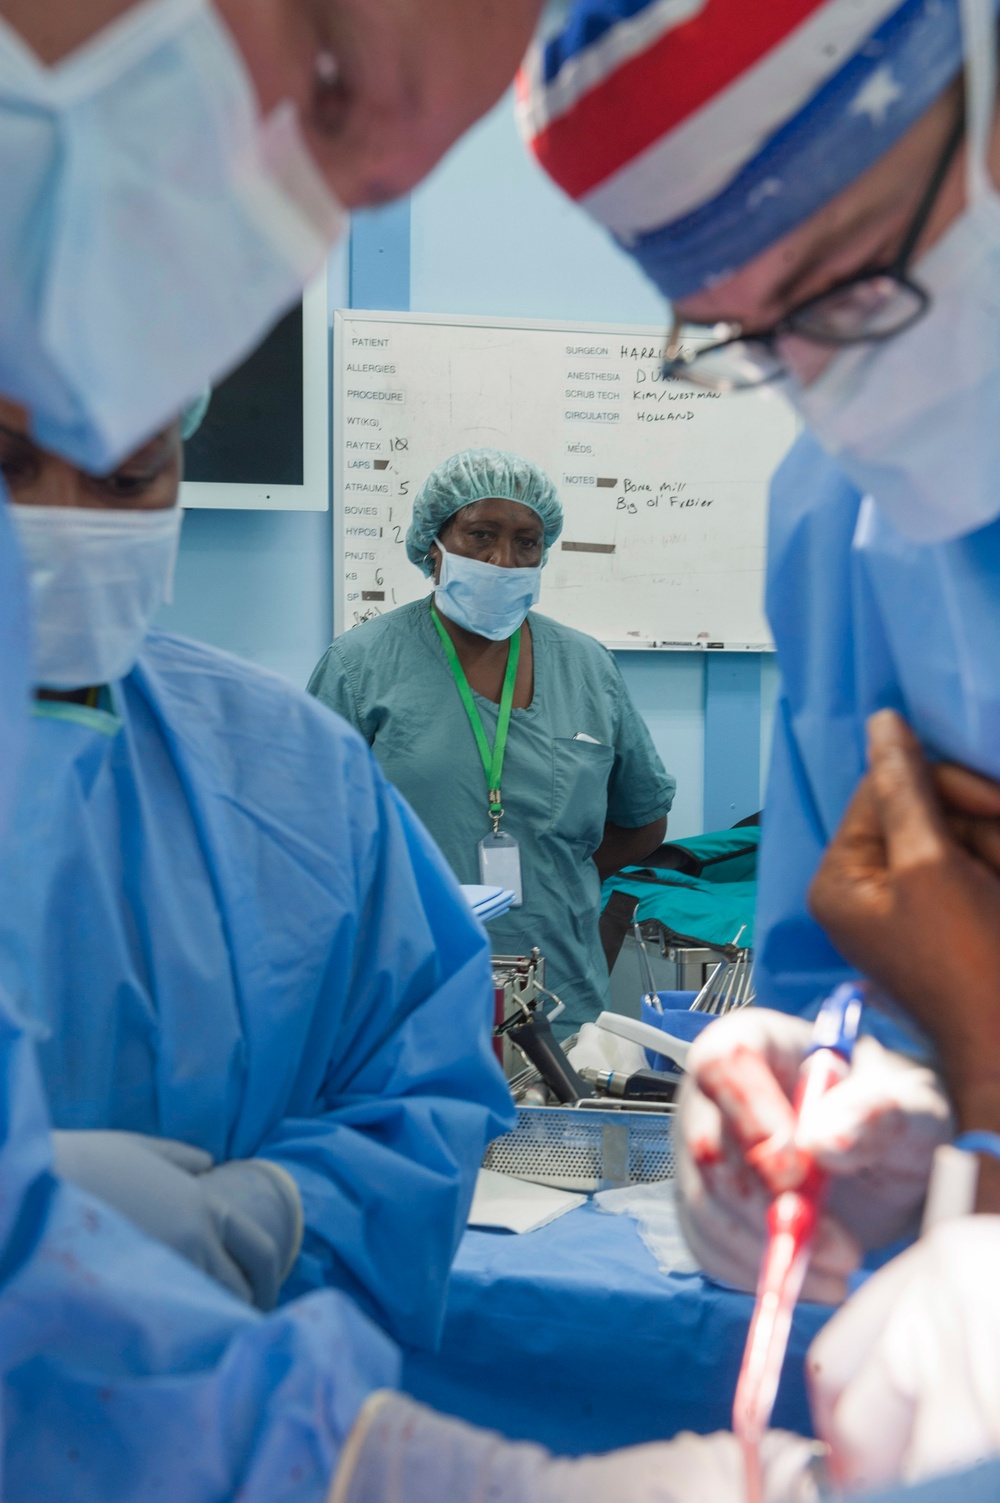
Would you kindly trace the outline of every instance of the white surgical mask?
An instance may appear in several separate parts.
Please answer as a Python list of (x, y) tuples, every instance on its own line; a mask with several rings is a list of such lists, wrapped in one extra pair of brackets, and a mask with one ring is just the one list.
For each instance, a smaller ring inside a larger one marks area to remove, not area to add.
[(439, 539), (438, 544), (441, 554), (440, 572), (434, 598), (440, 612), (458, 625), (475, 634), (496, 641), (507, 640), (516, 632), (525, 619), (530, 608), (539, 599), (541, 570), (540, 566), (506, 568), (447, 551)]
[(72, 690), (111, 682), (126, 675), (134, 665), (150, 623), (160, 605), (170, 599), (183, 512), (179, 506), (153, 511), (14, 505), (10, 509), (28, 566), (32, 601), (34, 682), (43, 688)]
[(967, 208), (914, 268), (914, 279), (932, 295), (929, 311), (907, 331), (881, 344), (842, 351), (809, 387), (793, 387), (788, 394), (814, 433), (860, 490), (869, 495), (903, 535), (921, 544), (956, 538), (990, 523), (1000, 514), (1000, 200), (990, 178), (987, 161), (994, 111), (996, 69), (993, 5), (987, 0), (962, 0), (967, 87)]
[(0, 391), (27, 406), (38, 443), (92, 472), (106, 472), (250, 351), (322, 265), (345, 220), (306, 149), (290, 102), (261, 120), (252, 83), (235, 44), (209, 0), (144, 0), (54, 68), (45, 67), (6, 23), (0, 21), (0, 158), (3, 162), (3, 211), (0, 215)]

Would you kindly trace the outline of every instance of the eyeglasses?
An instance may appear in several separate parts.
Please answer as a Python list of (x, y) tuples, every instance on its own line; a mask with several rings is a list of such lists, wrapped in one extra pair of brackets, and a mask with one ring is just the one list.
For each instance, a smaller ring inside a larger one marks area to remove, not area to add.
[(898, 253), (891, 264), (854, 275), (794, 307), (770, 328), (745, 335), (738, 323), (716, 325), (715, 332), (728, 331), (727, 337), (700, 348), (683, 348), (695, 335), (695, 326), (675, 320), (668, 337), (662, 368), (663, 379), (678, 378), (710, 390), (725, 392), (756, 387), (787, 374), (787, 366), (777, 347), (779, 339), (790, 335), (831, 347), (883, 341), (903, 332), (923, 316), (930, 304), (930, 294), (906, 275), (908, 264), (927, 222), (964, 133), (964, 112), (956, 121)]

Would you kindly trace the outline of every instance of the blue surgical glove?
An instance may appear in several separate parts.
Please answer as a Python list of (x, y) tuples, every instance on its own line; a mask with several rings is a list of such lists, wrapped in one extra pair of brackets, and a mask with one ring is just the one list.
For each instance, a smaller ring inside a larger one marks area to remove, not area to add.
[(113, 1130), (54, 1131), (53, 1140), (56, 1173), (108, 1203), (148, 1235), (163, 1242), (216, 1279), (237, 1296), (265, 1311), (274, 1307), (280, 1287), (297, 1257), (302, 1235), (302, 1209), (297, 1187), (285, 1170), (265, 1159), (234, 1160), (216, 1167), (208, 1153), (179, 1141)]

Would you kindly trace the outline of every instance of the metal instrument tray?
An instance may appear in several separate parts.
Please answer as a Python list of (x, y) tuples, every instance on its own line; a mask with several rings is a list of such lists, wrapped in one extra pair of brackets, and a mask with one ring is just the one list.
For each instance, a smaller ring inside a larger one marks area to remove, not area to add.
[(673, 1112), (648, 1108), (635, 1110), (618, 1102), (600, 1106), (518, 1106), (516, 1128), (489, 1144), (482, 1167), (545, 1185), (585, 1192), (663, 1180), (674, 1176), (675, 1164), (672, 1134)]

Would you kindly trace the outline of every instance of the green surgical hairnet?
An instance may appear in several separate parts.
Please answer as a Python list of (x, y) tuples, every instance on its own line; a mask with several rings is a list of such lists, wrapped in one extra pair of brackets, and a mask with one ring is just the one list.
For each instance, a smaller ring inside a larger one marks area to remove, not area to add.
[(563, 529), (563, 510), (553, 482), (539, 467), (523, 457), (497, 450), (482, 448), (465, 450), (447, 459), (430, 474), (415, 497), (413, 514), (406, 538), (407, 556), (428, 577), (434, 572), (429, 550), (446, 521), (465, 506), (490, 498), (505, 499), (521, 503), (536, 512), (544, 526), (545, 557)]

